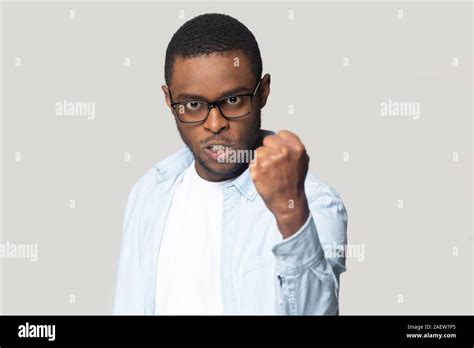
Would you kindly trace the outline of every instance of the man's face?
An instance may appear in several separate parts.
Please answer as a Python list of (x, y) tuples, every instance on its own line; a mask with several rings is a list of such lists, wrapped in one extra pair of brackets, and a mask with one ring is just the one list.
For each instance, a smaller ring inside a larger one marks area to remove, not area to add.
[[(252, 100), (251, 112), (248, 116), (232, 120), (225, 119), (217, 108), (211, 108), (208, 118), (203, 122), (196, 124), (189, 124), (183, 123), (175, 116), (178, 130), (182, 139), (192, 152), (196, 160), (196, 169), (200, 176), (209, 181), (221, 181), (238, 176), (248, 167), (248, 163), (220, 163), (210, 147), (212, 143), (227, 146), (233, 151), (242, 150), (251, 151), (260, 145), (260, 126), (261, 122), (260, 109), (265, 105), (269, 92), (270, 76), (266, 74)], [(224, 52), (190, 58), (177, 57), (174, 64), (170, 87), (162, 86), (167, 104), (171, 108), (171, 102), (177, 103), (192, 100), (212, 101), (237, 94), (253, 93), (258, 82), (251, 70), (247, 57), (239, 51)], [(170, 99), (170, 90), (173, 100)]]

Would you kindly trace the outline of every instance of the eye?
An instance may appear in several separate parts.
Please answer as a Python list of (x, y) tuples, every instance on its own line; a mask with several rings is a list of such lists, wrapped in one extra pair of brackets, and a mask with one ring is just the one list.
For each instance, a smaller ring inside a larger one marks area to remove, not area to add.
[(202, 103), (198, 101), (190, 101), (185, 104), (186, 109), (191, 110), (197, 110), (202, 107)]
[(224, 101), (228, 104), (231, 105), (236, 105), (240, 103), (241, 102), (241, 98), (238, 96), (232, 96), (228, 98)]

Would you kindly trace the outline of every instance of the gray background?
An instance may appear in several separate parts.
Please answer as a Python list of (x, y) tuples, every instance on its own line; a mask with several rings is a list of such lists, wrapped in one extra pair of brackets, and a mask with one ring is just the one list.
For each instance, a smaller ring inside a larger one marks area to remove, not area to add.
[[(1, 314), (103, 314), (111, 313), (117, 261), (125, 204), (131, 186), (157, 161), (183, 146), (162, 95), (164, 52), (171, 36), (184, 21), (179, 14), (184, 10), (185, 20), (206, 12), (223, 12), (239, 18), (255, 34), (262, 52), (265, 71), (272, 75), (271, 95), (262, 113), (264, 129), (291, 129), (301, 137), (311, 155), (311, 171), (336, 188), (344, 200), (349, 216), (348, 243), (364, 247), (363, 262), (351, 257), (347, 262), (348, 270), (341, 278), (340, 314), (472, 314), (473, 290), (472, 213), (472, 2), (240, 2), (36, 2), (2, 2), (1, 124), (1, 243), (35, 243), (39, 249), (39, 260), (1, 258)], [(96, 119), (56, 116), (54, 105), (63, 100), (96, 102)], [(421, 103), (421, 119), (381, 116), (380, 103), (389, 100)], [(77, 201), (74, 210), (69, 207), (70, 199)], [(21, 58), (21, 67), (15, 66), (15, 57)], [(130, 67), (124, 66), (125, 57), (130, 57)], [(21, 152), (21, 161), (14, 160), (17, 152)], [(69, 11), (74, 10), (76, 18), (72, 21)], [(130, 153), (130, 161), (123, 160), (126, 152)], [(453, 152), (458, 152), (458, 161), (453, 161)], [(349, 58), (349, 66), (344, 66), (344, 57)], [(289, 113), (289, 105), (294, 105), (294, 114)], [(460, 65), (451, 65), (455, 56)], [(289, 11), (294, 11), (294, 19), (289, 19)], [(403, 199), (403, 209), (396, 206)]]

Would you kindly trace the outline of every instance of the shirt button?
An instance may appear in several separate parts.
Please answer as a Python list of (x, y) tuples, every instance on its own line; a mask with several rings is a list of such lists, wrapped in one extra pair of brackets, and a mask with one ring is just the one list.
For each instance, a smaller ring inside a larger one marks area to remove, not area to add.
[(234, 247), (233, 254), (233, 255), (237, 257), (238, 255), (239, 257), (240, 251), (239, 247)]

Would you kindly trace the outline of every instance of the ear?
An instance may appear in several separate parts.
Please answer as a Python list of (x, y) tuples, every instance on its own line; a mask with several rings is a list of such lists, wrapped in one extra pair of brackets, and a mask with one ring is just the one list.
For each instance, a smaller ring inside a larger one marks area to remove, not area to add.
[(271, 78), (270, 74), (265, 74), (263, 78), (262, 79), (261, 85), (259, 89), (258, 95), (260, 95), (260, 107), (263, 108), (266, 104), (268, 97), (270, 93), (270, 86)]
[(171, 100), (169, 90), (167, 86), (166, 85), (162, 85), (162, 87), (161, 87), (163, 91), (165, 99), (165, 101), (169, 108), (172, 109), (171, 104)]

